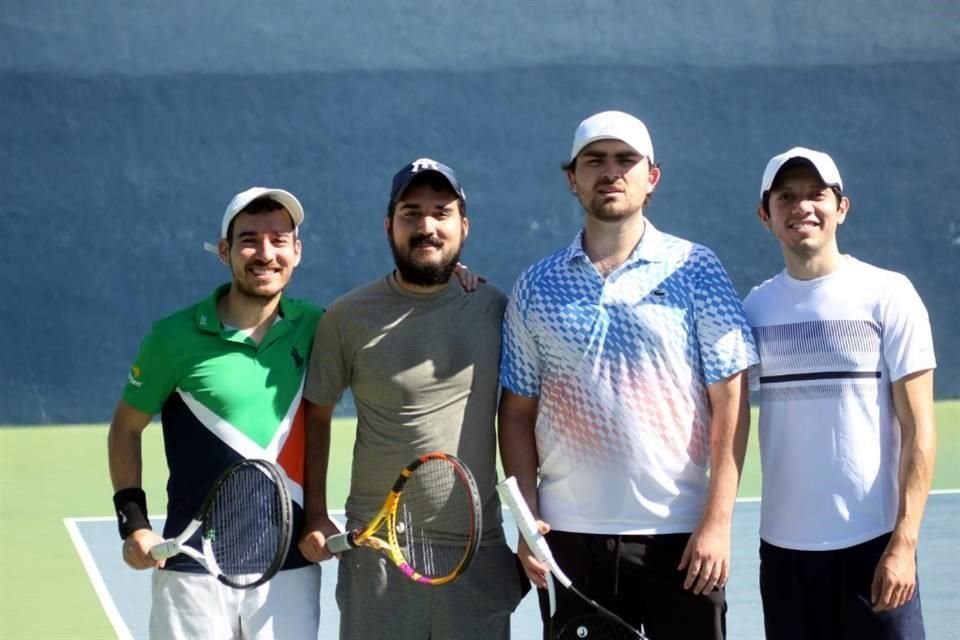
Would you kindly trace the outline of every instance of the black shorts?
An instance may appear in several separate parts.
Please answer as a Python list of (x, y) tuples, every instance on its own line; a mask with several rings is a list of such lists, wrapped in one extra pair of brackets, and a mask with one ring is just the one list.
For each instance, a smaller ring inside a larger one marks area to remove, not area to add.
[[(630, 535), (624, 536), (551, 531), (546, 537), (558, 563), (575, 585), (588, 596), (615, 612), (637, 628), (642, 626), (651, 640), (722, 640), (726, 633), (725, 621), (726, 605), (724, 589), (715, 589), (712, 593), (697, 595), (683, 588), (686, 571), (678, 571), (677, 566), (691, 534)], [(551, 621), (545, 590), (538, 590), (541, 615), (544, 622), (544, 639), (549, 640), (570, 618), (591, 613), (591, 606), (557, 585), (557, 612)]]
[(871, 602), (871, 586), (876, 566), (890, 538), (890, 533), (848, 548), (825, 551), (804, 551), (781, 548), (760, 540), (760, 583), (764, 615), (764, 625), (767, 640), (820, 640), (824, 638), (835, 640), (921, 640), (925, 638), (918, 581), (913, 598), (902, 606), (889, 611), (873, 612)]

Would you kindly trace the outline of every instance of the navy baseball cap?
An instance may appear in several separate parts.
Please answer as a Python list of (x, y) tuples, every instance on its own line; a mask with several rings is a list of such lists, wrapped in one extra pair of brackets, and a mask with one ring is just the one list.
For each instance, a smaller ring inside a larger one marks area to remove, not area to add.
[(429, 158), (420, 158), (408, 164), (395, 174), (393, 178), (390, 199), (391, 206), (397, 201), (410, 184), (420, 173), (433, 171), (442, 175), (459, 198), (466, 202), (465, 193), (454, 172), (450, 167)]

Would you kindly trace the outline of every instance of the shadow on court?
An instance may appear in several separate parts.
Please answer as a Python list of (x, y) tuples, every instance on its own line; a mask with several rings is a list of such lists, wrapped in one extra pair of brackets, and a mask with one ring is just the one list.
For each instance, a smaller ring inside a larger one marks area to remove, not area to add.
[[(129, 570), (121, 562), (114, 518), (92, 519), (66, 519), (65, 522), (106, 613), (121, 640), (146, 638), (149, 612), (150, 573)], [(956, 532), (960, 529), (960, 491), (931, 495), (925, 516), (919, 552), (921, 591), (928, 640), (946, 640), (953, 637), (960, 626), (960, 608), (957, 603), (956, 566), (953, 560), (957, 554)], [(728, 587), (728, 637), (732, 640), (763, 640), (763, 633), (759, 591), (757, 587), (759, 502), (739, 502), (736, 507), (733, 532), (732, 574)], [(334, 598), (336, 560), (324, 564), (320, 640), (336, 640), (339, 615)], [(540, 640), (540, 624), (535, 595), (527, 595), (513, 616), (512, 633), (514, 640)], [(515, 548), (517, 533), (509, 514), (505, 513), (505, 529), (511, 545)], [(162, 528), (162, 519), (154, 518), (154, 527)]]

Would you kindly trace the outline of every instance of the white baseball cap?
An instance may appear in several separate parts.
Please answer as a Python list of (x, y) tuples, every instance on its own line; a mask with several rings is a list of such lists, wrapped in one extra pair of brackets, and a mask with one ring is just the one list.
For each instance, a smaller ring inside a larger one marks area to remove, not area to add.
[(832, 158), (826, 153), (802, 147), (795, 147), (771, 158), (767, 165), (763, 175), (760, 194), (762, 199), (764, 193), (769, 191), (778, 174), (782, 169), (799, 164), (805, 164), (813, 167), (825, 185), (838, 188), (843, 191), (842, 180), (838, 169)]
[[(304, 210), (298, 199), (291, 193), (282, 189), (259, 187), (252, 187), (234, 196), (226, 208), (221, 225), (221, 239), (226, 239), (230, 224), (235, 217), (256, 199), (267, 197), (283, 206), (292, 218), (295, 229), (301, 225), (304, 219)], [(203, 246), (205, 250), (216, 255), (219, 251), (218, 246), (208, 242), (204, 242)]]
[(257, 199), (266, 197), (280, 204), (287, 210), (291, 217), (295, 227), (300, 226), (304, 219), (304, 210), (298, 199), (290, 192), (280, 189), (260, 187), (253, 187), (236, 195), (229, 203), (224, 214), (221, 227), (221, 239), (226, 239), (231, 221), (252, 202)]
[(627, 144), (640, 154), (648, 158), (650, 163), (654, 163), (654, 154), (652, 142), (648, 130), (642, 121), (631, 115), (620, 111), (605, 111), (593, 115), (582, 121), (575, 133), (570, 157), (571, 161), (575, 159), (582, 149), (595, 141), (608, 139), (619, 140)]

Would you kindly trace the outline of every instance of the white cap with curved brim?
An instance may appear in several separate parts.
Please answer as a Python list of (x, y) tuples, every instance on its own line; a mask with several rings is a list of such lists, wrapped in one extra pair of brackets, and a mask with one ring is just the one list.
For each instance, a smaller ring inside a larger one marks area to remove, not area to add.
[(799, 164), (805, 164), (813, 167), (825, 185), (829, 187), (836, 187), (843, 191), (843, 185), (839, 170), (831, 157), (826, 153), (802, 147), (795, 147), (771, 158), (767, 165), (763, 175), (760, 193), (761, 197), (770, 190), (779, 172), (787, 165), (792, 166)]
[(593, 115), (581, 122), (575, 133), (570, 158), (572, 162), (584, 147), (598, 140), (619, 140), (630, 146), (638, 153), (646, 157), (650, 163), (654, 163), (654, 154), (652, 142), (648, 131), (644, 123), (632, 115), (619, 111), (605, 111)]
[[(295, 229), (301, 225), (305, 217), (303, 207), (297, 198), (291, 193), (282, 189), (259, 187), (252, 187), (234, 196), (225, 210), (221, 226), (221, 239), (226, 239), (230, 225), (233, 219), (251, 203), (255, 200), (262, 198), (268, 198), (278, 203), (284, 207), (292, 218)], [(213, 253), (217, 253), (217, 247), (211, 243), (204, 243), (204, 248)]]

